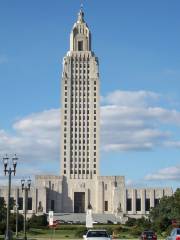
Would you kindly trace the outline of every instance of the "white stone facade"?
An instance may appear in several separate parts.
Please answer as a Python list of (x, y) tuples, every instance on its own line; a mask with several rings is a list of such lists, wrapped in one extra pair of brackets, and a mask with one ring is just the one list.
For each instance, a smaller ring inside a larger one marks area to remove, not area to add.
[[(60, 176), (51, 176), (47, 175), (41, 176), (35, 176), (35, 183), (29, 194), (28, 214), (42, 214), (52, 210), (57, 213), (78, 213), (85, 212), (91, 204), (93, 213), (102, 214), (107, 213), (116, 214), (120, 214), (133, 217), (140, 217), (149, 213), (150, 208), (155, 206), (163, 196), (171, 196), (173, 192), (170, 188), (127, 189), (126, 189), (124, 176), (99, 176), (99, 139), (100, 131), (99, 127), (100, 119), (99, 104), (100, 100), (99, 87), (100, 83), (99, 76), (99, 64), (97, 58), (91, 49), (91, 34), (87, 25), (84, 20), (84, 14), (82, 9), (78, 15), (78, 20), (74, 25), (70, 37), (70, 50), (64, 58), (63, 63), (62, 85), (61, 100), (62, 98), (61, 123), (62, 127), (61, 132), (61, 172)], [(24, 197), (20, 188), (12, 187), (11, 197), (20, 205), (20, 212), (23, 212), (24, 204)], [(7, 201), (7, 187), (0, 187), (0, 197), (4, 197)]]

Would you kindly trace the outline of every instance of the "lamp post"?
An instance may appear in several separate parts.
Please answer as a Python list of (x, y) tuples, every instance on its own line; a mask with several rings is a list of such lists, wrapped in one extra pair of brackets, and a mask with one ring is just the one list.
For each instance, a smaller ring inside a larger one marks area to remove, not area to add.
[(16, 239), (18, 236), (18, 221), (19, 209), (18, 211), (19, 206), (20, 205), (16, 204), (14, 209), (16, 213)]
[(9, 226), (10, 210), (10, 203), (11, 187), (11, 177), (12, 173), (13, 173), (15, 177), (16, 171), (17, 161), (18, 159), (15, 153), (14, 157), (12, 159), (12, 164), (11, 164), (7, 155), (6, 153), (6, 156), (3, 158), (4, 170), (5, 175), (9, 174), (8, 175), (8, 193), (7, 210), (7, 218), (6, 227), (5, 240), (10, 240), (12, 236), (11, 237)]
[(21, 182), (22, 191), (24, 191), (24, 240), (27, 240), (26, 227), (26, 219), (27, 207), (28, 191), (30, 191), (31, 181), (30, 177), (26, 182), (25, 179), (22, 179)]

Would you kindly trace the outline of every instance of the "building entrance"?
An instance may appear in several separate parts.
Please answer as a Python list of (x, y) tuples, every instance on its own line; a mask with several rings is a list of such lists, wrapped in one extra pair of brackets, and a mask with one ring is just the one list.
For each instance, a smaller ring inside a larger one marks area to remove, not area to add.
[(74, 192), (74, 213), (84, 213), (85, 211), (85, 192)]

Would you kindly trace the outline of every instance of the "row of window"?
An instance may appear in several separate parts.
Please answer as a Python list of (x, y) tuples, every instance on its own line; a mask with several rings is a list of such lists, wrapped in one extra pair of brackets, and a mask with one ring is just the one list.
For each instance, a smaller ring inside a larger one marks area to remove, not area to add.
[[(80, 81), (75, 80), (74, 82), (74, 79), (71, 79), (71, 84), (79, 85), (83, 85), (81, 84), (86, 85), (90, 85), (90, 81), (88, 80), (89, 81), (84, 81), (80, 80)], [(67, 89), (67, 80), (65, 80), (65, 84), (64, 85), (66, 91)], [(94, 79), (94, 85), (98, 84), (97, 83), (96, 79), (95, 81)], [(92, 84), (92, 81), (91, 82)]]
[[(71, 131), (79, 131), (79, 130), (80, 129), (82, 128), (79, 128), (78, 129), (78, 130), (76, 130), (78, 125), (80, 126), (78, 127), (81, 127), (81, 125), (84, 127), (87, 126), (89, 126), (89, 122), (84, 122), (81, 124), (81, 122), (79, 122), (79, 125), (77, 122), (76, 121), (74, 125), (75, 125), (74, 129), (73, 127), (71, 127)], [(67, 122), (65, 120), (64, 124), (65, 128), (67, 126)], [(96, 126), (96, 122), (93, 122), (93, 125)], [(71, 123), (71, 126), (73, 126), (73, 123)]]
[[(19, 197), (18, 200), (18, 210), (23, 210), (23, 197)], [(28, 197), (27, 202), (27, 210), (32, 210), (32, 198), (30, 197)], [(10, 210), (13, 210), (16, 203), (14, 198), (12, 197), (10, 197)], [(0, 197), (0, 200), (1, 204), (3, 200), (4, 202), (4, 197)]]
[[(72, 171), (74, 170), (70, 170), (70, 174), (90, 174), (91, 171), (87, 170), (77, 170), (79, 171), (76, 170)], [(94, 171), (91, 173), (96, 174), (96, 170), (92, 170)], [(64, 174), (66, 174), (66, 170), (64, 170)]]
[[(71, 99), (74, 97), (78, 97), (79, 95), (79, 97), (83, 96), (83, 97), (87, 96), (89, 98), (85, 99), (86, 98), (82, 99), (87, 101), (87, 102), (91, 101), (89, 99), (90, 93), (89, 95), (90, 91), (85, 91), (87, 90), (82, 91), (81, 89), (81, 91), (75, 90), (76, 91), (71, 91)], [(95, 91), (94, 93), (94, 97), (98, 96), (97, 95)], [(65, 92), (65, 96), (67, 96), (67, 92)], [(81, 101), (81, 99), (78, 100)], [(67, 100), (64, 101), (67, 102)]]
[[(136, 211), (141, 211), (142, 209), (142, 205), (141, 200), (142, 199), (138, 198), (136, 200)], [(132, 211), (132, 200), (133, 199), (129, 198), (127, 200), (127, 211)], [(145, 211), (150, 211), (150, 199), (148, 198), (146, 199), (145, 200)], [(154, 199), (154, 205), (157, 206), (159, 202), (159, 199)]]
[[(83, 110), (83, 111), (79, 109), (80, 110), (75, 110), (71, 109), (71, 114), (74, 114), (72, 113), (77, 114), (81, 114), (81, 113), (85, 114), (85, 110)], [(87, 114), (91, 113), (90, 112), (87, 108), (86, 113)], [(96, 114), (96, 110), (94, 110), (94, 114)], [(66, 111), (68, 110), (63, 111), (66, 113), (68, 113)]]
[[(90, 152), (89, 151), (85, 152), (83, 151), (81, 155), (81, 152), (73, 151), (75, 152), (71, 151), (71, 155), (74, 156), (72, 155), (77, 156), (87, 156), (85, 155), (89, 156), (90, 154)], [(66, 156), (66, 151), (64, 151), (64, 156)], [(94, 152), (93, 155), (96, 156), (96, 152)]]
[(86, 63), (82, 64), (81, 63), (79, 64), (75, 63), (77, 64), (72, 64), (73, 69), (74, 67), (78, 68), (76, 67), (83, 68), (81, 67), (87, 68), (85, 67), (89, 68), (89, 64), (84, 64)]
[[(86, 78), (84, 76), (78, 75), (73, 75), (72, 78), (73, 76), (74, 80), (79, 79), (81, 79), (79, 80)], [(87, 75), (87, 79), (89, 79), (89, 75)]]
[[(90, 95), (88, 91), (87, 93), (87, 95), (84, 91), (83, 94), (80, 94), (83, 92), (75, 92), (75, 95), (72, 91), (71, 96), (71, 101), (72, 103), (75, 102), (83, 103), (81, 102), (89, 104), (90, 101), (89, 96)], [(67, 91), (65, 94), (66, 98), (65, 96), (65, 103), (66, 103), (68, 102), (67, 97)], [(96, 98), (94, 98), (94, 103), (96, 103)], [(94, 93), (94, 97), (96, 97), (96, 93)], [(82, 99), (81, 96), (83, 96), (83, 97)], [(87, 96), (87, 98), (84, 98), (85, 97)]]
[[(89, 146), (84, 146), (78, 145), (80, 146), (74, 145), (76, 146), (71, 145), (70, 149), (73, 150), (73, 149), (78, 150), (76, 149), (82, 150), (80, 149), (85, 150), (89, 150)], [(64, 149), (66, 149), (66, 145), (64, 145)], [(94, 146), (94, 150), (96, 150), (96, 146)]]
[[(77, 90), (83, 91), (81, 90), (85, 91), (89, 91), (90, 89), (90, 87), (88, 86), (79, 86), (75, 85), (74, 87), (74, 84), (71, 88), (71, 91), (75, 91), (73, 90), (79, 91)], [(96, 87), (94, 87), (94, 91), (96, 91)], [(64, 92), (66, 93), (66, 91)], [(67, 94), (65, 94), (65, 95), (66, 95)]]
[[(91, 166), (88, 164), (81, 164), (83, 165), (79, 164), (75, 164), (77, 163), (73, 164), (71, 162), (70, 166), (71, 168), (75, 167), (73, 168), (81, 168), (81, 167), (85, 168), (85, 167), (89, 168)], [(96, 168), (96, 164), (94, 164), (93, 167)], [(66, 168), (66, 164), (64, 164), (64, 168)]]
[[(75, 135), (71, 134), (71, 142), (73, 142), (73, 139), (75, 144), (76, 143), (78, 143), (76, 139), (74, 140), (74, 137), (76, 137), (77, 139), (78, 135), (77, 134), (73, 134)], [(79, 140), (79, 144), (84, 143), (85, 144), (86, 143), (85, 139), (83, 139), (82, 143), (80, 138)], [(68, 137), (67, 136), (66, 132), (65, 134), (64, 132), (64, 138)], [(96, 138), (96, 134), (94, 134), (94, 138)], [(79, 131), (80, 132), (81, 132), (80, 128)], [(83, 131), (85, 131), (84, 128)], [(89, 142), (90, 141), (86, 142), (89, 143)], [(89, 137), (89, 136), (88, 135), (88, 137)], [(86, 140), (87, 140), (87, 139), (86, 138)]]
[[(85, 99), (87, 98), (81, 98), (81, 93), (79, 93), (79, 97), (80, 98), (76, 97), (71, 98), (71, 102), (74, 103), (79, 103), (79, 104), (83, 103), (83, 105), (81, 105), (85, 107), (88, 106), (89, 102), (89, 98)], [(94, 98), (94, 103), (96, 103), (96, 98)], [(85, 92), (83, 95), (85, 96)]]
[[(74, 127), (76, 128), (71, 128), (71, 132), (81, 132), (81, 130), (84, 132), (86, 131), (87, 132), (91, 131), (90, 130), (88, 126), (87, 128), (83, 127), (82, 129), (80, 128), (78, 128)], [(66, 126), (65, 128), (64, 126), (64, 132), (68, 131), (67, 130)], [(96, 127), (95, 128), (94, 126), (93, 131), (96, 132)], [(76, 133), (75, 136), (76, 137), (77, 137)], [(84, 135), (83, 135), (84, 137), (86, 136)], [(89, 124), (88, 123), (88, 125), (89, 125)], [(96, 125), (96, 124), (95, 123), (95, 125)], [(92, 130), (92, 129), (91, 128), (91, 130)]]
[[(71, 103), (71, 108), (75, 108), (73, 107), (78, 108), (82, 110), (81, 108), (89, 108), (90, 107), (89, 103), (85, 104), (82, 105), (81, 103), (77, 104), (77, 103), (73, 105), (73, 103)], [(97, 106), (95, 102), (94, 104), (94, 108), (98, 107)], [(67, 104), (63, 105), (66, 107), (64, 108), (67, 108)], [(85, 114), (85, 109), (84, 112)], [(92, 107), (92, 106), (91, 105), (91, 107)]]
[(79, 74), (84, 73), (85, 75), (85, 73), (89, 74), (89, 70), (87, 69), (82, 70), (80, 69), (75, 68), (74, 71), (74, 73)]
[[(89, 116), (84, 116), (83, 114), (82, 119), (79, 117), (79, 121), (78, 123), (76, 122), (75, 121), (75, 125), (79, 125), (77, 124), (79, 123), (80, 126), (81, 124), (81, 120), (82, 120), (86, 121), (84, 120), (89, 121)], [(71, 115), (71, 121), (72, 119), (71, 125), (73, 125), (73, 120), (78, 120), (78, 116), (76, 114), (75, 116)], [(64, 118), (64, 120), (67, 120), (67, 115), (65, 115)], [(67, 123), (68, 122), (64, 121), (64, 125), (67, 125)], [(94, 120), (96, 120), (96, 116), (94, 116)]]
[(89, 57), (88, 55), (87, 60), (85, 57), (81, 57), (80, 55), (80, 59), (78, 55), (78, 57), (71, 58), (72, 64), (78, 64), (79, 62), (79, 64), (83, 63), (87, 64), (85, 63), (89, 64)]
[[(75, 159), (71, 158), (70, 161), (73, 162), (77, 162), (77, 158), (73, 158)], [(82, 158), (82, 161), (85, 162), (86, 162), (85, 158)], [(78, 162), (81, 162), (81, 158), (80, 159), (79, 157)], [(66, 156), (64, 159), (64, 162), (66, 162)], [(96, 158), (94, 158), (93, 161), (96, 162)], [(87, 158), (87, 162), (89, 162), (89, 158)]]
[[(81, 143), (85, 144), (89, 144), (89, 139), (83, 139), (82, 142), (80, 138), (78, 142), (76, 138), (75, 140), (73, 134), (71, 136), (71, 143), (75, 142), (73, 143), (78, 144), (76, 143), (83, 144)], [(64, 138), (68, 137), (67, 136), (66, 132), (65, 134), (64, 132)], [(94, 134), (94, 138), (96, 138), (96, 134)], [(77, 136), (76, 135), (76, 137), (77, 137)]]

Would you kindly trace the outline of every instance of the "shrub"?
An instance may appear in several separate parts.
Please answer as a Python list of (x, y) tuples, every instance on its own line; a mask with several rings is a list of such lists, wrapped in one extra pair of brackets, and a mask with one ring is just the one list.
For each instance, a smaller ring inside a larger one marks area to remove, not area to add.
[(32, 216), (28, 221), (28, 227), (33, 228), (46, 227), (48, 224), (47, 220), (47, 216), (45, 214), (38, 216), (34, 214)]

